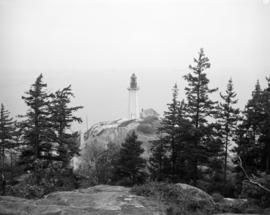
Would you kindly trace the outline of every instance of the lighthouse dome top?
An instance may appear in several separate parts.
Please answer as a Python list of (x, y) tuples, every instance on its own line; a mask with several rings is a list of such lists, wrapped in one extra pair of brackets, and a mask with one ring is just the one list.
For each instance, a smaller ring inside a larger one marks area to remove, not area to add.
[(137, 84), (137, 78), (135, 74), (134, 73), (131, 75), (130, 82), (129, 90), (138, 90), (139, 88)]

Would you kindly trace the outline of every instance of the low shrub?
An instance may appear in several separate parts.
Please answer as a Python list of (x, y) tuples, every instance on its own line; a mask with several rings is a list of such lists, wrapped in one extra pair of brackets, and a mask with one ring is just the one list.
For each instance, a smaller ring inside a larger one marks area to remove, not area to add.
[[(270, 207), (270, 193), (264, 190), (258, 186), (249, 182), (245, 180), (242, 183), (242, 187), (241, 196), (245, 198), (247, 198), (256, 202), (259, 206), (263, 208), (267, 208)], [(256, 179), (257, 182), (264, 186), (268, 188), (270, 188), (270, 175), (262, 175), (261, 177)]]
[(12, 196), (13, 196), (30, 199), (40, 198), (44, 196), (45, 194), (45, 190), (43, 187), (36, 185), (32, 185), (26, 183), (22, 183), (13, 186), (9, 186), (9, 184), (6, 189), (6, 194)]
[(97, 182), (96, 177), (86, 176), (78, 174), (76, 174), (77, 181), (79, 189), (80, 188), (87, 188), (92, 186), (96, 186), (97, 184)]
[(62, 162), (56, 161), (51, 162), (50, 164), (45, 166), (43, 161), (39, 161), (36, 167), (36, 173), (32, 172), (22, 175), (18, 183), (12, 186), (8, 185), (6, 189), (6, 195), (8, 195), (30, 199), (35, 198), (40, 198), (45, 195), (51, 192), (58, 191), (67, 191), (79, 188), (78, 178), (73, 172), (71, 168), (64, 168)]
[(129, 187), (132, 186), (133, 182), (132, 181), (129, 177), (124, 177), (120, 179), (116, 181), (115, 180), (115, 185), (120, 186), (125, 186)]
[(200, 182), (198, 185), (199, 188), (206, 191), (208, 193), (212, 193), (210, 194), (216, 193), (220, 193), (222, 196), (231, 198), (235, 198), (237, 197), (236, 192), (236, 188), (235, 184), (231, 181), (227, 181), (227, 182), (225, 185), (223, 181), (211, 181), (207, 182), (203, 181), (200, 181)]

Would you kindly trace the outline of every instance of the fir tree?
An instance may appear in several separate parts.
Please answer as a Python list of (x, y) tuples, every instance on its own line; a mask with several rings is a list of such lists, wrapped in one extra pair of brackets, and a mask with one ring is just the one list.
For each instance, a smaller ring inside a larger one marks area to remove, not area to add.
[(107, 144), (107, 149), (100, 154), (96, 159), (95, 164), (95, 170), (97, 179), (97, 183), (102, 184), (109, 184), (112, 182), (113, 178), (113, 174), (115, 171), (115, 165), (119, 156), (120, 146), (117, 144), (111, 142)]
[(177, 145), (179, 140), (178, 139), (179, 133), (178, 135), (179, 124), (178, 126), (180, 114), (179, 113), (180, 107), (180, 103), (178, 100), (178, 89), (176, 83), (173, 88), (172, 102), (168, 104), (167, 103), (168, 109), (168, 110), (164, 112), (164, 116), (161, 122), (161, 126), (159, 130), (163, 135), (162, 139), (159, 141), (163, 142), (166, 150), (169, 155), (170, 165), (168, 168), (171, 176), (171, 179), (174, 181), (176, 177), (177, 171), (176, 167), (177, 157)]
[(144, 151), (145, 150), (141, 147), (142, 143), (142, 142), (137, 140), (137, 136), (135, 132), (132, 132), (125, 140), (120, 149), (119, 158), (116, 165), (115, 170), (115, 175), (118, 180), (127, 180), (127, 184), (132, 185), (140, 183), (143, 181), (145, 174), (146, 161), (141, 156)]
[(265, 79), (267, 80), (267, 88), (263, 90), (262, 95), (262, 116), (263, 120), (260, 123), (261, 136), (259, 140), (259, 141), (262, 145), (262, 165), (261, 163), (262, 169), (264, 169), (266, 173), (266, 174), (270, 174), (270, 77)]
[(190, 159), (189, 157), (192, 173), (193, 183), (196, 185), (198, 177), (198, 166), (208, 162), (210, 153), (209, 152), (209, 147), (207, 139), (205, 137), (210, 135), (212, 126), (209, 127), (209, 123), (208, 121), (209, 117), (216, 113), (216, 102), (212, 101), (208, 96), (217, 91), (217, 88), (213, 89), (209, 89), (208, 85), (209, 81), (206, 71), (210, 66), (209, 59), (205, 55), (202, 48), (199, 53), (199, 57), (196, 59), (194, 59), (195, 65), (189, 67), (192, 72), (184, 76), (184, 79), (188, 82), (188, 86), (185, 88), (187, 99), (187, 116), (193, 126), (193, 139), (189, 145), (190, 155)]
[[(35, 174), (37, 166), (40, 161), (44, 161), (46, 166), (51, 159), (52, 145), (52, 141), (54, 131), (50, 122), (50, 113), (48, 108), (50, 101), (51, 96), (46, 91), (47, 84), (42, 81), (43, 77), (41, 73), (38, 77), (33, 85), (31, 86), (30, 90), (25, 93), (26, 95), (21, 97), (29, 108), (25, 116), (19, 116), (24, 119), (20, 123), (22, 134), (22, 140), (24, 145), (23, 150), (21, 156), (21, 161), (20, 163), (25, 165), (25, 169), (33, 170)], [(38, 177), (37, 180), (38, 183)]]
[(237, 129), (236, 142), (237, 144), (235, 152), (237, 152), (238, 157), (235, 161), (236, 167), (236, 172), (239, 172), (237, 179), (238, 179), (238, 187), (240, 191), (244, 179), (248, 179), (248, 181), (257, 181), (256, 183), (261, 180), (264, 181), (269, 173), (270, 159), (270, 101), (270, 82), (268, 77), (267, 79), (268, 85), (266, 89), (262, 89), (258, 80), (256, 84), (255, 88), (252, 92), (252, 96), (248, 101), (243, 112), (243, 116), (240, 124)]
[(175, 83), (173, 90), (172, 102), (168, 104), (168, 110), (164, 112), (164, 116), (161, 122), (161, 125), (159, 129), (159, 139), (152, 142), (152, 154), (150, 158), (150, 168), (152, 172), (152, 176), (159, 180), (163, 179), (170, 180), (174, 182), (178, 181), (183, 179), (186, 174), (185, 161), (185, 145), (189, 139), (189, 132), (188, 130), (190, 126), (188, 120), (185, 119), (185, 109), (186, 107), (184, 101), (180, 102), (178, 100), (178, 89)]
[(5, 150), (10, 149), (11, 149), (14, 147), (15, 143), (15, 135), (14, 137), (15, 131), (15, 125), (13, 120), (10, 116), (10, 114), (8, 110), (6, 110), (3, 104), (1, 104), (0, 117), (0, 136), (1, 162), (1, 168), (2, 188), (2, 194), (5, 195), (5, 183), (6, 179), (5, 174), (5, 159), (7, 151)]
[(10, 180), (13, 184), (14, 180), (14, 175), (16, 175), (18, 173), (17, 168), (19, 168), (19, 166), (17, 164), (17, 160), (18, 156), (20, 153), (20, 148), (22, 145), (21, 137), (22, 135), (19, 124), (17, 121), (14, 121), (14, 140), (13, 138), (14, 143), (12, 145), (12, 149), (11, 149), (9, 154), (10, 156)]
[(167, 177), (170, 173), (169, 164), (169, 160), (167, 150), (166, 143), (162, 137), (162, 134), (160, 134), (158, 139), (153, 141), (151, 141), (151, 154), (149, 160), (149, 169), (151, 173), (151, 176), (153, 180), (162, 181), (166, 179), (166, 175)]
[(260, 140), (262, 135), (261, 131), (263, 130), (261, 126), (265, 116), (263, 114), (263, 102), (262, 98), (263, 92), (260, 86), (260, 84), (258, 80), (252, 93), (252, 98), (248, 101), (244, 111), (243, 112), (243, 118), (241, 123), (238, 127), (236, 140), (237, 144), (236, 152), (241, 158), (244, 166), (248, 173), (249, 172), (256, 173), (258, 170), (262, 171), (266, 170), (262, 168), (262, 158), (263, 148)]
[(246, 106), (244, 114), (246, 115), (247, 122), (246, 122), (248, 127), (249, 126), (252, 131), (253, 135), (253, 139), (254, 138), (260, 133), (260, 123), (263, 119), (262, 110), (262, 96), (263, 92), (260, 85), (259, 81), (257, 81), (254, 91), (252, 93), (252, 97), (248, 102)]
[(224, 175), (223, 179), (226, 184), (227, 178), (227, 162), (228, 164), (229, 143), (233, 138), (236, 128), (239, 117), (239, 110), (240, 109), (232, 107), (237, 103), (238, 100), (234, 98), (238, 95), (234, 92), (232, 80), (231, 78), (228, 82), (227, 87), (225, 94), (220, 93), (220, 98), (221, 96), (222, 101), (219, 105), (219, 110), (217, 115), (218, 119), (218, 123), (221, 127), (222, 128), (218, 131), (220, 132), (222, 136), (222, 140), (224, 148), (224, 171), (223, 175)]
[(71, 89), (71, 84), (69, 86), (61, 90), (56, 91), (52, 96), (53, 97), (52, 101), (50, 105), (51, 120), (55, 133), (54, 139), (57, 144), (56, 149), (57, 155), (54, 159), (63, 161), (64, 165), (67, 166), (74, 155), (79, 155), (79, 146), (76, 142), (77, 133), (73, 133), (69, 131), (73, 122), (77, 122), (81, 123), (82, 122), (81, 118), (75, 116), (74, 113), (83, 107), (81, 106), (70, 107), (71, 99), (74, 95)]

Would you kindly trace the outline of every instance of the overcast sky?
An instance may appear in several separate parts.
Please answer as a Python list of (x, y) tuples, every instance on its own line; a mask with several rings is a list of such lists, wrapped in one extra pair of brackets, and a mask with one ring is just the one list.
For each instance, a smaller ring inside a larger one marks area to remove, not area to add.
[(218, 87), (223, 92), (229, 78), (232, 77), (239, 99), (239, 106), (243, 107), (250, 96), (257, 79), (265, 86), (265, 76), (270, 75), (270, 5), (269, 0), (120, 0), (0, 0), (0, 102), (4, 103), (14, 116), (25, 112), (26, 107), (21, 97), (29, 88), (39, 74), (43, 73), (44, 81), (48, 83), (48, 89), (54, 91), (71, 84), (76, 97), (73, 104), (83, 105), (84, 109), (78, 113), (84, 120), (88, 115), (89, 125), (100, 121), (116, 119), (127, 116), (128, 102), (128, 87), (131, 74), (136, 73), (140, 87), (139, 98), (141, 108), (153, 108), (161, 114), (165, 109), (167, 104), (171, 99), (171, 89), (174, 83), (178, 82), (181, 98), (185, 84), (182, 76), (188, 72), (188, 66), (192, 61), (201, 47), (205, 49), (206, 54), (210, 59), (212, 65), (208, 73), (211, 87)]

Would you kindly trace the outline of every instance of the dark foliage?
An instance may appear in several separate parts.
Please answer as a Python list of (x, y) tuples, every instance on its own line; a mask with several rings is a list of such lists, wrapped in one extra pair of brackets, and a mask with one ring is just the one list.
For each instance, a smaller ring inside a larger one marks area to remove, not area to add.
[[(21, 156), (21, 162), (25, 167), (26, 170), (30, 170), (36, 172), (36, 165), (39, 159), (46, 160), (47, 166), (52, 159), (52, 154), (51, 154), (53, 143), (53, 136), (54, 132), (50, 120), (50, 116), (49, 107), (51, 95), (48, 94), (46, 90), (47, 84), (44, 83), (42, 73), (36, 80), (34, 84), (31, 86), (30, 90), (26, 92), (26, 96), (21, 97), (29, 108), (25, 116), (20, 116), (24, 119), (20, 123), (21, 128), (22, 132), (22, 142), (24, 146)], [(37, 175), (37, 181), (39, 180), (38, 175)]]
[(164, 181), (168, 179), (168, 177), (170, 174), (170, 164), (169, 158), (167, 154), (166, 145), (162, 137), (158, 137), (160, 138), (151, 142), (152, 146), (151, 151), (151, 155), (149, 159), (149, 168), (151, 175), (152, 180), (160, 181)]
[(97, 184), (112, 184), (115, 177), (114, 174), (117, 171), (115, 170), (119, 156), (120, 146), (117, 146), (119, 145), (113, 143), (109, 143), (107, 149), (100, 154), (96, 160), (95, 167), (95, 174), (94, 172), (97, 182)]
[(1, 103), (0, 118), (0, 150), (1, 150), (0, 154), (1, 162), (0, 160), (1, 166), (1, 181), (1, 191), (2, 195), (5, 195), (5, 188), (7, 179), (6, 175), (7, 169), (7, 165), (5, 165), (6, 161), (5, 162), (5, 158), (7, 154), (7, 150), (9, 150), (10, 155), (12, 156), (12, 151), (16, 146), (16, 139), (15, 135), (16, 135), (15, 127), (15, 123), (11, 117), (9, 111), (5, 109), (4, 105), (2, 104)]
[(81, 123), (82, 122), (81, 118), (75, 116), (74, 113), (83, 107), (81, 106), (70, 107), (71, 99), (74, 96), (71, 89), (71, 84), (69, 86), (61, 90), (56, 91), (52, 96), (52, 101), (50, 104), (49, 109), (51, 117), (52, 126), (55, 132), (54, 133), (53, 139), (56, 144), (54, 147), (56, 154), (53, 159), (55, 160), (62, 161), (64, 166), (68, 166), (70, 161), (75, 155), (79, 155), (79, 146), (76, 141), (78, 137), (78, 133), (74, 133), (68, 132), (73, 122), (77, 122)]
[(141, 183), (144, 181), (146, 174), (145, 172), (146, 162), (141, 156), (144, 151), (145, 150), (141, 147), (142, 143), (142, 142), (137, 140), (137, 136), (135, 132), (133, 132), (129, 135), (128, 135), (125, 141), (122, 145), (120, 149), (119, 156), (119, 158), (116, 163), (115, 168), (115, 181), (119, 182), (118, 183), (118, 184), (127, 185), (132, 185)]
[(218, 121), (217, 122), (220, 127), (219, 130), (221, 137), (223, 149), (222, 150), (222, 156), (224, 157), (223, 166), (223, 180), (225, 187), (227, 182), (228, 161), (228, 157), (230, 152), (229, 147), (230, 144), (234, 138), (235, 133), (237, 125), (237, 121), (238, 122), (240, 118), (239, 117), (240, 112), (238, 108), (234, 108), (234, 105), (238, 103), (236, 98), (237, 94), (234, 91), (233, 86), (232, 79), (230, 79), (227, 85), (227, 90), (226, 88), (225, 94), (220, 93), (220, 96), (222, 100), (223, 101), (219, 103), (219, 106), (217, 114)]
[(174, 215), (202, 215), (213, 214), (214, 210), (213, 204), (206, 199), (204, 200), (196, 200), (191, 192), (183, 190), (178, 186), (174, 184), (164, 183), (157, 183), (153, 182), (142, 185), (136, 186), (132, 188), (131, 192), (135, 194), (147, 197), (155, 200), (159, 203), (163, 213)]
[[(24, 167), (24, 170), (31, 175), (31, 183), (23, 185), (25, 183), (20, 183), (15, 187), (23, 186), (31, 192), (32, 187), (37, 185), (40, 189), (39, 194), (45, 194), (52, 191), (62, 189), (76, 188), (74, 176), (72, 169), (70, 165), (71, 160), (74, 156), (79, 154), (78, 136), (78, 132), (70, 132), (71, 124), (74, 122), (81, 122), (80, 118), (74, 116), (74, 112), (82, 108), (81, 106), (71, 107), (70, 105), (73, 94), (70, 86), (57, 91), (53, 94), (47, 92), (47, 84), (43, 82), (42, 73), (36, 80), (35, 82), (22, 98), (28, 107), (27, 113), (19, 118), (23, 119), (16, 125), (21, 129), (17, 131), (17, 137), (15, 141), (20, 144), (20, 155), (19, 164)], [(73, 181), (71, 186), (69, 183)]]
[(207, 76), (206, 70), (210, 68), (210, 64), (209, 60), (205, 55), (203, 49), (201, 49), (198, 58), (194, 60), (195, 66), (189, 66), (191, 72), (184, 76), (184, 79), (187, 81), (188, 85), (185, 89), (186, 92), (187, 102), (186, 114), (192, 125), (193, 139), (189, 141), (188, 147), (189, 153), (188, 162), (190, 166), (191, 172), (192, 183), (196, 186), (200, 172), (198, 166), (205, 165), (209, 165), (209, 163), (216, 163), (216, 159), (217, 153), (219, 149), (219, 144), (214, 137), (216, 136), (215, 129), (215, 125), (209, 122), (209, 117), (213, 116), (216, 112), (216, 106), (217, 102), (211, 100), (209, 97), (211, 94), (217, 91), (217, 88), (213, 89), (209, 89), (208, 84), (209, 84), (209, 80)]
[(161, 121), (161, 124), (158, 130), (159, 134), (158, 139), (152, 142), (152, 152), (151, 156), (149, 160), (150, 165), (150, 169), (152, 173), (152, 178), (155, 180), (164, 180), (176, 182), (177, 181), (182, 180), (187, 176), (188, 172), (185, 163), (186, 154), (184, 153), (186, 148), (187, 142), (191, 136), (191, 135), (187, 129), (191, 126), (187, 120), (183, 117), (185, 109), (185, 102), (178, 102), (178, 89), (176, 84), (173, 89), (173, 95), (172, 102), (168, 104), (168, 110), (164, 112), (164, 116)]

